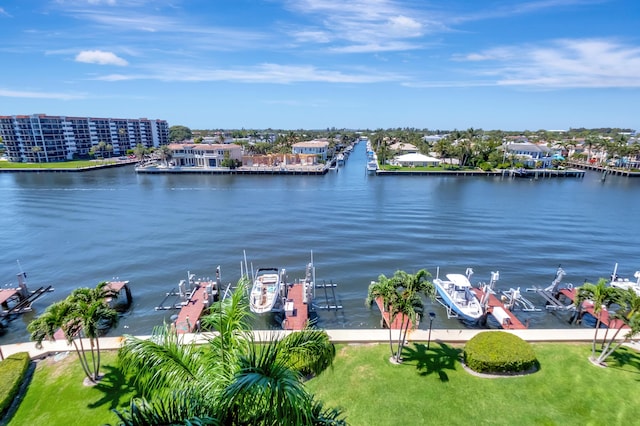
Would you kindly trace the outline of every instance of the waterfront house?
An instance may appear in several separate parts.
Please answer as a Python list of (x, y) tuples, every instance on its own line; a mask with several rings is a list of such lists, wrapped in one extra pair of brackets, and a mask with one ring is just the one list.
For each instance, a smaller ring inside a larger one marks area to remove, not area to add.
[(551, 167), (553, 158), (551, 149), (545, 146), (535, 144), (528, 142), (523, 142), (521, 143), (508, 143), (504, 146), (505, 154), (514, 156), (518, 161), (529, 167), (539, 167), (546, 168)]
[(242, 165), (249, 167), (276, 167), (285, 168), (288, 166), (310, 166), (318, 164), (318, 156), (315, 154), (290, 154), (274, 153), (276, 154), (252, 155), (246, 155), (242, 156)]
[(395, 142), (389, 146), (389, 150), (395, 152), (399, 155), (404, 154), (408, 154), (419, 153), (419, 149), (414, 145), (409, 143), (399, 142)]
[(436, 167), (440, 165), (440, 161), (439, 159), (422, 154), (418, 153), (410, 153), (395, 157), (394, 162), (404, 167)]
[(329, 142), (325, 140), (313, 140), (309, 141), (299, 142), (292, 145), (292, 154), (310, 154), (318, 156), (322, 161), (326, 161), (328, 156)]
[(242, 146), (234, 144), (185, 144), (173, 143), (168, 146), (172, 151), (172, 164), (179, 167), (197, 167), (206, 169), (211, 168), (221, 167), (221, 163), (226, 159), (235, 160), (239, 162), (242, 161)]

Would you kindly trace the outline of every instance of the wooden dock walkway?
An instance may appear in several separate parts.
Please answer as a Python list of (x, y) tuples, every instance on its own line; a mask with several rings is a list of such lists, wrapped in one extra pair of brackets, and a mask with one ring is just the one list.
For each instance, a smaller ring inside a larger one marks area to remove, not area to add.
[[(501, 328), (511, 330), (521, 330), (527, 328), (496, 296), (492, 293), (489, 293), (488, 297), (486, 314), (491, 314), (497, 321)], [(483, 300), (486, 296), (482, 289), (476, 288), (472, 288), (479, 300)]]
[(630, 169), (605, 165), (595, 164), (591, 164), (584, 162), (570, 161), (568, 164), (573, 167), (579, 168), (584, 170), (588, 170), (603, 173), (609, 175), (615, 175), (629, 177), (640, 177), (640, 172), (634, 171)]
[(192, 333), (199, 327), (199, 322), (200, 318), (209, 308), (212, 300), (207, 291), (207, 286), (202, 282), (197, 284), (191, 295), (181, 308), (175, 323), (176, 330), (179, 334)]
[(290, 285), (288, 290), (287, 297), (285, 304), (285, 318), (283, 322), (283, 330), (301, 330), (305, 328), (309, 319), (309, 304), (304, 302), (304, 298), (305, 286), (304, 282), (297, 282)]
[[(587, 313), (597, 320), (599, 315), (601, 324), (602, 324), (608, 328), (612, 328), (616, 329), (621, 328), (629, 328), (622, 321), (611, 318), (608, 310), (603, 308), (597, 316), (595, 313), (595, 307), (592, 301), (587, 300), (583, 302), (578, 314), (578, 319), (581, 319), (584, 314)], [(576, 288), (562, 288), (560, 290), (560, 294), (568, 298), (573, 304), (577, 295), (577, 291)]]
[(390, 318), (389, 312), (384, 310), (383, 302), (381, 298), (376, 298), (375, 302), (379, 309), (381, 313), (382, 317), (382, 328), (399, 329), (404, 329), (404, 327), (408, 325), (410, 329), (414, 329), (410, 323), (410, 319), (403, 314), (398, 314), (390, 324)]

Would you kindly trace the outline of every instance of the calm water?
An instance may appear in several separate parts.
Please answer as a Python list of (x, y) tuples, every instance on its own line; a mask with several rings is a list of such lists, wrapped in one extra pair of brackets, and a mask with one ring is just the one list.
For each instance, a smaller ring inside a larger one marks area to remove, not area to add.
[[(199, 276), (214, 276), (215, 267), (220, 264), (224, 283), (237, 281), (244, 250), (252, 266), (286, 267), (289, 279), (302, 278), (312, 250), (319, 280), (338, 282), (337, 292), (343, 311), (318, 314), (322, 328), (378, 328), (380, 314), (363, 306), (368, 284), (382, 274), (389, 276), (398, 268), (412, 273), (424, 267), (435, 276), (437, 267), (444, 273), (463, 273), (468, 266), (476, 271), (472, 282), (488, 281), (491, 271), (500, 271), (499, 288), (543, 286), (551, 282), (560, 263), (567, 272), (564, 282), (580, 283), (609, 276), (618, 261), (620, 275), (631, 277), (640, 266), (639, 237), (640, 180), (610, 177), (603, 183), (598, 174), (587, 174), (584, 179), (527, 180), (491, 178), (367, 176), (365, 172), (365, 145), (359, 144), (343, 168), (323, 176), (263, 176), (137, 175), (131, 167), (78, 174), (0, 174), (0, 195), (2, 202), (0, 253), (0, 280), (15, 287), (18, 259), (27, 273), (30, 288), (52, 283), (56, 290), (34, 303), (35, 312), (13, 321), (0, 343), (28, 340), (25, 325), (49, 304), (64, 297), (76, 286), (90, 286), (116, 277), (130, 281), (135, 304), (114, 333), (148, 334), (153, 326), (169, 320), (171, 312), (153, 310), (189, 271)], [(544, 312), (519, 315), (534, 327), (569, 327), (563, 317)], [(463, 328), (457, 320), (448, 320), (442, 307), (434, 305), (427, 308), (437, 313), (434, 327)], [(542, 302), (532, 296), (532, 300), (542, 307)]]

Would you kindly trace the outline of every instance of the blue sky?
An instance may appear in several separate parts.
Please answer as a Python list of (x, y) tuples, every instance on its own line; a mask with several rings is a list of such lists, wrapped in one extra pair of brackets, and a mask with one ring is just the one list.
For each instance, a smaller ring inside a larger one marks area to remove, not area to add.
[(438, 0), (39, 0), (0, 0), (0, 54), (3, 62), (0, 83), (0, 115), (43, 113), (53, 115), (166, 119), (170, 125), (184, 125), (194, 128), (368, 128), (413, 127), (435, 129), (473, 128), (513, 130), (563, 129), (579, 127), (639, 127), (640, 79), (640, 3), (636, 0)]

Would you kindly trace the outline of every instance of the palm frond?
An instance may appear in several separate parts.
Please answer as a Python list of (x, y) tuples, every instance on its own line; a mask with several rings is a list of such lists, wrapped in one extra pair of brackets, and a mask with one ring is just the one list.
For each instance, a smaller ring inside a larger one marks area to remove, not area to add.
[(125, 341), (118, 354), (118, 362), (124, 373), (133, 375), (135, 385), (145, 396), (166, 388), (187, 388), (195, 386), (203, 391), (214, 383), (204, 380), (211, 373), (207, 365), (201, 362), (201, 349), (194, 344), (184, 344), (176, 332), (165, 325), (154, 329), (151, 339), (146, 340), (130, 336), (125, 336)]
[(301, 331), (291, 333), (278, 342), (279, 349), (279, 353), (289, 367), (294, 369), (302, 374), (307, 375), (312, 374), (316, 375), (327, 369), (332, 365), (336, 355), (336, 350), (327, 333), (322, 330), (308, 328)]
[(129, 408), (121, 411), (114, 410), (120, 421), (120, 426), (176, 425), (194, 426), (215, 425), (223, 424), (213, 416), (201, 402), (190, 397), (187, 393), (181, 392), (174, 392), (170, 398), (150, 402), (144, 399), (133, 399), (130, 403)]
[(311, 424), (312, 415), (311, 410), (310, 397), (305, 390), (298, 373), (288, 367), (286, 363), (279, 355), (279, 348), (276, 340), (265, 344), (251, 345), (249, 351), (246, 355), (239, 358), (239, 368), (234, 381), (225, 389), (221, 396), (221, 405), (223, 409), (225, 423), (235, 424), (268, 425), (276, 424), (289, 425)]

